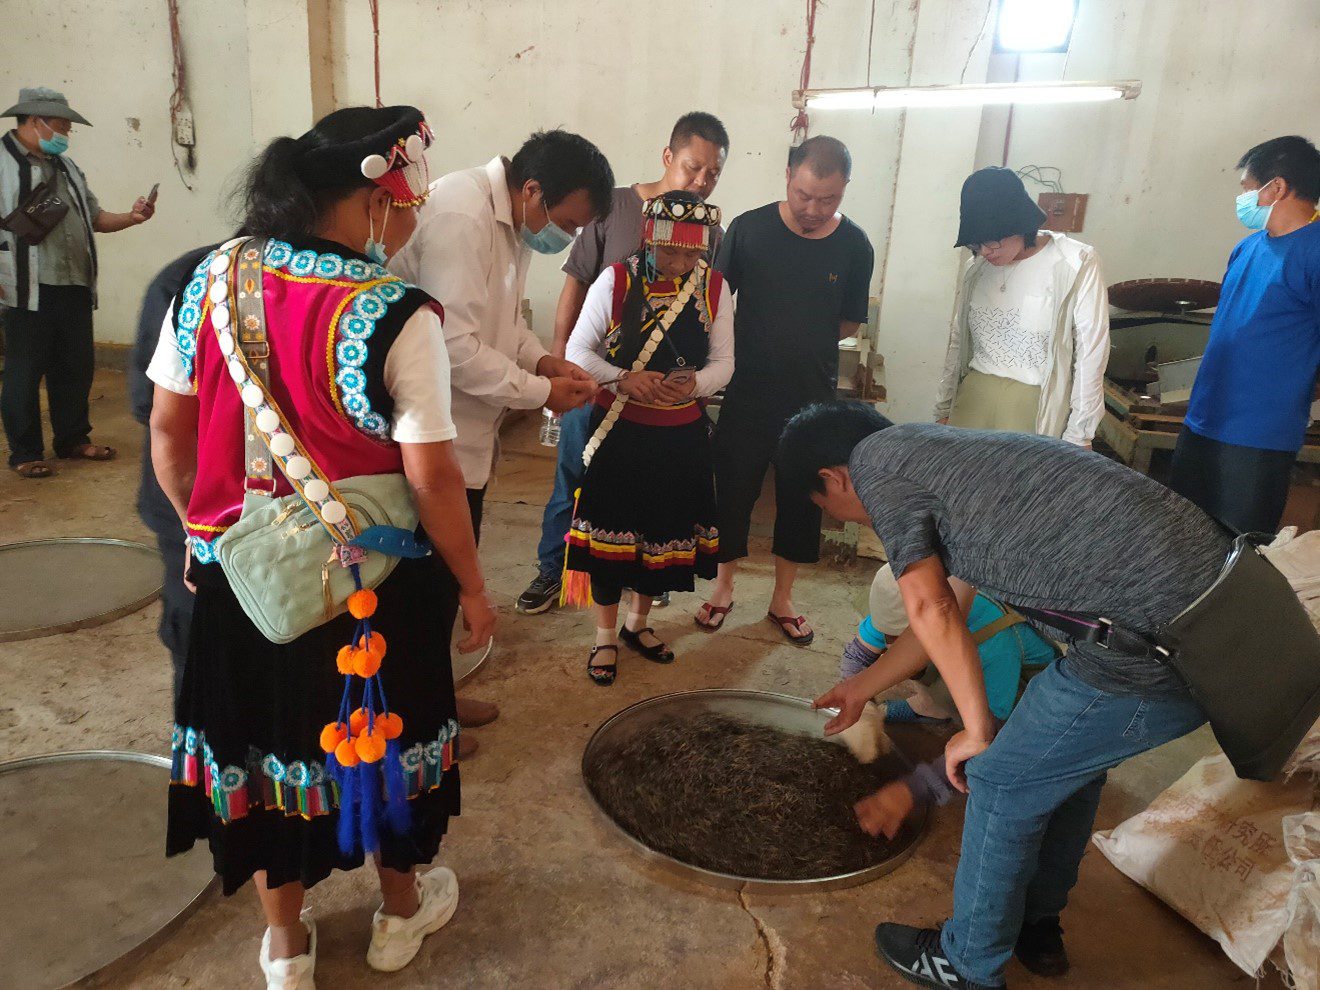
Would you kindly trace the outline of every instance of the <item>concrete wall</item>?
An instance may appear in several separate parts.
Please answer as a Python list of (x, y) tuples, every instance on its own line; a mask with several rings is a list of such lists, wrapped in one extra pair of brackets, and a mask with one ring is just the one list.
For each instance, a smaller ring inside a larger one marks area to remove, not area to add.
[[(424, 107), (438, 133), (433, 171), (467, 167), (511, 151), (534, 128), (561, 125), (586, 134), (604, 148), (621, 182), (653, 179), (672, 119), (688, 109), (705, 108), (723, 117), (734, 140), (730, 164), (714, 198), (731, 216), (779, 196), (804, 37), (803, 0), (672, 0), (649, 26), (624, 0), (490, 0), (460, 5), (421, 0), (391, 0), (381, 5), (383, 97)], [(221, 205), (226, 184), (256, 148), (273, 134), (298, 131), (330, 108), (373, 100), (369, 15), (366, 0), (183, 0), (182, 23), (198, 137), (198, 170), (186, 191), (173, 167), (167, 133), (171, 54), (163, 2), (146, 6), (131, 0), (10, 0), (26, 17), (0, 35), (0, 101), (31, 80), (61, 87), (98, 126), (77, 129), (73, 152), (108, 209), (122, 209), (159, 179), (161, 211), (149, 227), (100, 238), (104, 269), (98, 337), (128, 341), (142, 286), (155, 270), (181, 250), (227, 233), (232, 219)], [(1306, 96), (1320, 85), (1320, 8), (1311, 0), (1275, 0), (1269, 11), (1219, 0), (1083, 0), (1069, 55), (1024, 57), (1021, 78), (1139, 78), (1145, 89), (1138, 101), (1067, 108), (1019, 108), (1014, 114), (1009, 163), (1057, 165), (1068, 190), (1092, 194), (1084, 238), (1099, 246), (1110, 281), (1153, 274), (1218, 278), (1235, 237), (1233, 164), (1247, 145), (1279, 133), (1320, 131)], [(943, 352), (959, 256), (953, 249), (959, 184), (973, 166), (1000, 161), (1003, 113), (930, 111), (814, 114), (812, 132), (836, 134), (853, 148), (856, 174), (844, 206), (878, 248), (875, 291), (883, 290), (880, 336), (895, 419), (926, 419)], [(819, 8), (812, 85), (854, 85), (874, 83), (975, 81), (1012, 70), (987, 51), (992, 0), (876, 0), (873, 32), (871, 0), (833, 0)], [(562, 276), (551, 259), (536, 259), (528, 285), (539, 332), (546, 333)]]
[(252, 103), (249, 91), (249, 40), (243, 0), (185, 0), (181, 19), (196, 123), (197, 171), (182, 179), (171, 155), (169, 101), (173, 90), (170, 38), (163, 0), (149, 4), (119, 0), (6, 0), (0, 42), (0, 110), (15, 102), (20, 85), (47, 85), (61, 90), (94, 127), (75, 126), (70, 155), (87, 174), (90, 186), (105, 210), (123, 211), (159, 181), (158, 215), (149, 224), (112, 235), (97, 235), (101, 266), (101, 306), (95, 320), (98, 340), (131, 342), (143, 288), (159, 268), (184, 251), (228, 232), (221, 208), (226, 184), (252, 148)]
[[(1066, 191), (1090, 193), (1084, 238), (1099, 247), (1109, 282), (1155, 275), (1220, 279), (1231, 246), (1246, 233), (1233, 216), (1233, 199), (1239, 191), (1236, 161), (1251, 145), (1282, 134), (1297, 133), (1320, 139), (1320, 116), (1308, 95), (1320, 91), (1320, 56), (1314, 45), (1320, 34), (1320, 4), (1285, 2), (1260, 6), (1176, 0), (1140, 4), (1084, 1), (1066, 66), (1067, 79), (1136, 78), (1143, 80), (1142, 97), (1121, 107), (1095, 105), (1070, 110), (1039, 108), (1015, 114), (1009, 153), (1011, 167), (1045, 163), (1063, 169)], [(1058, 78), (1065, 69), (1061, 55), (1023, 59), (1022, 78)]]
[[(688, 110), (705, 109), (723, 118), (733, 143), (728, 167), (713, 198), (729, 217), (782, 196), (791, 117), (790, 94), (797, 85), (806, 33), (801, 0), (673, 0), (649, 27), (634, 4), (602, 0), (555, 4), (502, 0), (466, 5), (394, 0), (381, 10), (382, 84), (384, 102), (412, 102), (424, 108), (439, 138), (431, 154), (432, 172), (471, 167), (500, 154), (511, 155), (533, 129), (560, 126), (585, 134), (605, 151), (621, 184), (658, 178), (661, 153), (674, 119)], [(850, 145), (857, 165), (844, 208), (869, 232), (882, 259), (898, 156), (898, 119), (873, 120), (863, 114), (816, 119), (813, 133), (833, 133)], [(819, 9), (813, 85), (851, 85), (866, 78), (870, 0), (837, 0)], [(334, 98), (340, 105), (373, 99), (370, 21), (365, 2), (329, 0)], [(902, 79), (908, 70), (917, 4), (882, 0), (877, 6), (871, 57), (876, 81)], [(538, 332), (548, 334), (562, 275), (555, 260), (535, 259), (527, 283)]]

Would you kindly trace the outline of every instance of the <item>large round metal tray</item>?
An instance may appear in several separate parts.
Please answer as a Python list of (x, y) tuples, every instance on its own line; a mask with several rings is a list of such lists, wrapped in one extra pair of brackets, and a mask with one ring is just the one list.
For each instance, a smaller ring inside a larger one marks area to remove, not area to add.
[(110, 539), (77, 538), (25, 542), (0, 545), (0, 642), (28, 639), (99, 625), (139, 610), (157, 598), (163, 583), (163, 564), (157, 549), (137, 543)]
[(0, 763), (0, 932), (0, 985), (17, 990), (54, 990), (124, 963), (156, 944), (185, 919), (217, 880), (206, 848), (166, 859), (164, 852), (169, 761), (161, 757), (131, 752), (83, 751), (40, 756)]
[[(756, 724), (768, 725), (788, 733), (821, 737), (825, 723), (838, 712), (830, 709), (813, 710), (808, 700), (780, 694), (740, 689), (710, 689), (669, 694), (641, 701), (613, 715), (594, 732), (585, 749), (582, 764), (586, 784), (585, 768), (595, 748), (618, 738), (628, 738), (658, 720), (671, 716), (706, 712), (734, 716)], [(890, 873), (910, 856), (927, 823), (928, 814), (923, 807), (898, 836), (891, 857), (862, 871), (802, 880), (782, 880), (740, 876), (714, 871), (684, 862), (650, 848), (620, 826), (602, 806), (587, 783), (586, 789), (599, 814), (649, 861), (677, 875), (721, 888), (764, 893), (817, 893), (864, 884)], [(895, 749), (880, 762), (889, 762), (895, 775), (910, 771), (910, 762)]]

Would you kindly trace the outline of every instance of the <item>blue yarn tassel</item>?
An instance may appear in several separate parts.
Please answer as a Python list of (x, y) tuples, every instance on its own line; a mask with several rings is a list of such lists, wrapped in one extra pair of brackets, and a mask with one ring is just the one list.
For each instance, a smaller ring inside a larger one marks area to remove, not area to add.
[(353, 855), (360, 847), (357, 831), (358, 818), (357, 807), (360, 803), (357, 767), (338, 767), (339, 773), (338, 780), (340, 792), (339, 818), (337, 828), (338, 845), (342, 853), (347, 856)]
[(411, 808), (406, 796), (406, 789), (401, 759), (401, 748), (397, 738), (387, 741), (384, 772), (387, 800), (385, 812), (386, 822), (391, 832), (396, 835), (406, 835), (411, 827)]
[(363, 763), (358, 764), (360, 813), (359, 817), (361, 844), (367, 854), (375, 853), (379, 846), (379, 838), (378, 834), (381, 799), (381, 784), (378, 763)]

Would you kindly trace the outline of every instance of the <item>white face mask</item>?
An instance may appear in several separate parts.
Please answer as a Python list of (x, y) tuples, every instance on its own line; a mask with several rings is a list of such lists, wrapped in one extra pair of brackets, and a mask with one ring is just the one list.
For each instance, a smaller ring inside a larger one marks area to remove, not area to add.
[(383, 239), (388, 221), (390, 207), (387, 211), (382, 224), (381, 241), (375, 240), (374, 227), (374, 220), (369, 213), (369, 237), (364, 248), (364, 254), (376, 264), (383, 266), (387, 265), (388, 257)]

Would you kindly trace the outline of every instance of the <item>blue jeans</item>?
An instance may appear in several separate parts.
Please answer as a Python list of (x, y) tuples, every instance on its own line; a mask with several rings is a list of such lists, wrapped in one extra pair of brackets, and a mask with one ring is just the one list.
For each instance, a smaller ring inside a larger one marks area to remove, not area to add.
[(584, 472), (582, 460), (589, 433), (592, 404), (564, 413), (561, 417), (557, 461), (553, 491), (543, 513), (542, 534), (537, 551), (539, 571), (545, 575), (559, 575), (564, 563), (565, 539), (571, 524), (575, 493), (581, 482)]
[(1121, 696), (1098, 691), (1070, 673), (1066, 656), (1033, 679), (1023, 697), (989, 749), (967, 763), (969, 796), (954, 890), (954, 914), (943, 930), (943, 947), (948, 958), (965, 980), (999, 987), (1022, 925), (1059, 915), (1077, 878), (1080, 862), (1089, 840), (1107, 770), (1124, 760), (1189, 733), (1206, 721), (1202, 711), (1187, 695)]

